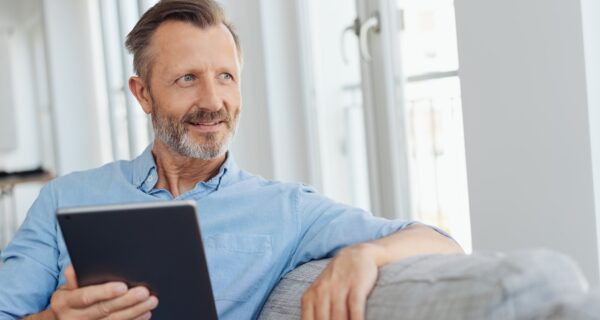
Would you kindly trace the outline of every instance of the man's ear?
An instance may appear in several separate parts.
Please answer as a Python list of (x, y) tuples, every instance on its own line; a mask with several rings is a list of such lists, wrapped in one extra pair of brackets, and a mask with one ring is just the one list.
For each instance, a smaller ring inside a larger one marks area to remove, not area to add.
[(150, 114), (152, 109), (152, 103), (150, 93), (147, 86), (143, 79), (138, 76), (133, 76), (129, 78), (129, 88), (132, 93), (136, 98), (139, 103), (142, 107), (143, 111), (147, 114)]

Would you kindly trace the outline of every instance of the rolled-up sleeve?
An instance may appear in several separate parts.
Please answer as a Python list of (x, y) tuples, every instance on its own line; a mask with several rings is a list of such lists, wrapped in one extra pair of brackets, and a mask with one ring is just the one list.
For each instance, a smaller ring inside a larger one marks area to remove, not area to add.
[(287, 268), (291, 270), (302, 263), (312, 260), (331, 257), (339, 250), (350, 245), (373, 240), (392, 234), (416, 222), (413, 221), (391, 220), (374, 216), (370, 213), (364, 210), (339, 203), (318, 194), (311, 187), (303, 186), (299, 188), (295, 201), (298, 223), (298, 232), (296, 249)]
[(58, 262), (59, 252), (57, 248), (57, 225), (54, 213), (56, 206), (51, 183), (42, 189), (38, 197), (30, 209), (24, 222), (10, 243), (0, 255), (3, 263), (0, 267), (0, 319), (19, 319), (27, 315), (42, 311), (48, 306), (50, 297), (57, 287), (59, 272)]

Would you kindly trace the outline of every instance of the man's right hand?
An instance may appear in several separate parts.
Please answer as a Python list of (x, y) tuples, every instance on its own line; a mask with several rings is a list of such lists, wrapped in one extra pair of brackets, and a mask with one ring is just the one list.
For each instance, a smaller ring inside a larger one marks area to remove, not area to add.
[(81, 288), (78, 287), (74, 270), (70, 265), (65, 271), (66, 285), (58, 289), (53, 295), (51, 299), (51, 306), (50, 310), (54, 313), (54, 317), (59, 320), (80, 319), (141, 320), (146, 320), (151, 318), (151, 310), (155, 309), (158, 304), (158, 300), (155, 296), (151, 296), (147, 288), (143, 287), (137, 287), (128, 289), (126, 284), (119, 282), (113, 282), (100, 285), (89, 286)]

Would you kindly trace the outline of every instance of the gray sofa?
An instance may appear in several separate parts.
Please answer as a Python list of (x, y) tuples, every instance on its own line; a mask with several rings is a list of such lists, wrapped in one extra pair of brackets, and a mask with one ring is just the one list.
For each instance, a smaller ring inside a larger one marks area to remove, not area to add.
[[(377, 283), (368, 300), (366, 320), (388, 319), (584, 319), (600, 319), (600, 291), (589, 292), (587, 283), (576, 265), (566, 256), (546, 250), (536, 250), (509, 254), (480, 253), (471, 255), (432, 255), (412, 257), (382, 268)], [(328, 260), (309, 262), (284, 277), (273, 291), (263, 309), (259, 320), (300, 319), (300, 301), (302, 294), (316, 278), (327, 264)]]

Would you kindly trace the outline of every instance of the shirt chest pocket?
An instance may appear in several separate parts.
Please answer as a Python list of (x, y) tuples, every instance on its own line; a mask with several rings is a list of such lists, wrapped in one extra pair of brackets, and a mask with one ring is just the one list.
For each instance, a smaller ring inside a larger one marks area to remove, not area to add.
[(238, 234), (221, 233), (204, 235), (204, 243), (215, 300), (245, 301), (254, 294), (268, 272), (272, 263), (272, 249), (271, 236), (262, 234)]

